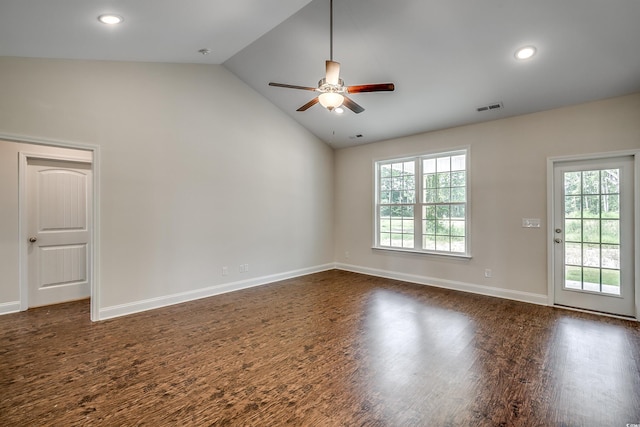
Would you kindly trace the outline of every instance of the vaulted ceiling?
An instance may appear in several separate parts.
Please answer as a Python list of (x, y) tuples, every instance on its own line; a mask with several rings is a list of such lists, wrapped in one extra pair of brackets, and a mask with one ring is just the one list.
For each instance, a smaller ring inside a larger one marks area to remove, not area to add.
[[(270, 81), (315, 87), (324, 74), (325, 60), (329, 59), (329, 0), (186, 0), (95, 0), (0, 0), (0, 56), (221, 64), (329, 145), (342, 147), (543, 110), (640, 91), (640, 2), (636, 0), (393, 0), (334, 0), (334, 59), (341, 63), (341, 76), (347, 84), (395, 82), (395, 92), (352, 94), (351, 98), (366, 109), (358, 115), (348, 110), (339, 115), (317, 105), (302, 113), (295, 110), (314, 97), (314, 92), (267, 86)], [(101, 25), (96, 18), (105, 12), (124, 16), (124, 22), (116, 26)], [(528, 60), (517, 60), (514, 55), (518, 47), (534, 45), (538, 53)], [(478, 107), (498, 104), (503, 108), (477, 111)], [(211, 50), (207, 56), (197, 52), (201, 49)]]

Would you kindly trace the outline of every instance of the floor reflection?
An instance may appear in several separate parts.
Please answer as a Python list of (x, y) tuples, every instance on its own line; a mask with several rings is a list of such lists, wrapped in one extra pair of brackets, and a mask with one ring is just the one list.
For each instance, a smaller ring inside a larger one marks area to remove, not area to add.
[(424, 417), (425, 410), (435, 409), (446, 403), (452, 412), (445, 419), (452, 419), (456, 412), (473, 400), (470, 395), (473, 391), (475, 359), (473, 321), (464, 314), (430, 305), (400, 293), (381, 289), (372, 292), (367, 302), (365, 320), (365, 340), (372, 384), (370, 385), (389, 407), (395, 408), (389, 415), (403, 414), (404, 421), (411, 420), (412, 412), (417, 420)]
[(630, 381), (630, 378), (637, 378), (640, 374), (639, 360), (627, 333), (618, 326), (598, 321), (565, 317), (558, 321), (549, 344), (549, 355), (545, 369), (548, 374), (549, 393), (554, 406), (553, 410), (563, 418), (574, 420), (577, 425), (605, 425), (614, 416), (623, 424), (640, 422), (637, 417), (640, 410), (629, 396), (640, 396), (640, 391), (637, 381)]

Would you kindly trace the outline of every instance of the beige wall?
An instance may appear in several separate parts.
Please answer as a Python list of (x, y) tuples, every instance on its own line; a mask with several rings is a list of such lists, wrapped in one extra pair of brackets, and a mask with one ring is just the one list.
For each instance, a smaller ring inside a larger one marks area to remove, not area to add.
[[(5, 58), (0, 58), (0, 135), (16, 135), (100, 146), (100, 308), (129, 304), (242, 281), (321, 266), (333, 261), (333, 151), (221, 66)], [(13, 148), (9, 154), (0, 151), (2, 165), (0, 243), (0, 304), (17, 300), (17, 214), (13, 206), (16, 197), (17, 157)], [(238, 265), (249, 264), (249, 272), (239, 274)], [(229, 266), (229, 276), (221, 276), (222, 266)]]
[[(420, 282), (424, 278), (435, 279), (445, 286), (453, 284), (458, 288), (485, 291), (487, 287), (507, 290), (507, 297), (523, 292), (547, 297), (547, 238), (546, 234), (547, 196), (547, 157), (573, 155), (640, 148), (640, 94), (611, 99), (522, 116), (450, 129), (339, 150), (335, 159), (335, 257), (337, 262), (357, 271), (376, 270), (413, 276)], [(373, 238), (373, 162), (377, 160), (465, 146), (470, 146), (471, 165), (470, 169), (472, 260), (460, 260), (434, 256), (396, 253), (371, 249)], [(526, 229), (521, 227), (522, 218), (542, 218), (541, 229)], [(493, 277), (488, 279), (483, 276), (486, 268), (492, 269)]]

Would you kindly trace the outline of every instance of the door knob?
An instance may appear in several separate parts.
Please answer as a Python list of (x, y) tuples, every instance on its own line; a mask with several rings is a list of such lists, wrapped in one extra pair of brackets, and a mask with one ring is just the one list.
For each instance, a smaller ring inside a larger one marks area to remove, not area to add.
[(30, 237), (29, 240), (30, 243), (33, 243), (37, 241), (37, 237)]
[(558, 238), (556, 238), (554, 239), (555, 243), (561, 243), (562, 241), (562, 239)]

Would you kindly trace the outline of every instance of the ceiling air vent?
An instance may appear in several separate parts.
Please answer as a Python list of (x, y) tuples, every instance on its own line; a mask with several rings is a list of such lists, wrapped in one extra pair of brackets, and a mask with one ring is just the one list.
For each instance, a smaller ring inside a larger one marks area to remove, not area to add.
[(502, 109), (503, 108), (503, 104), (500, 102), (496, 103), (494, 103), (476, 108), (477, 113), (478, 112), (482, 112), (486, 111)]

